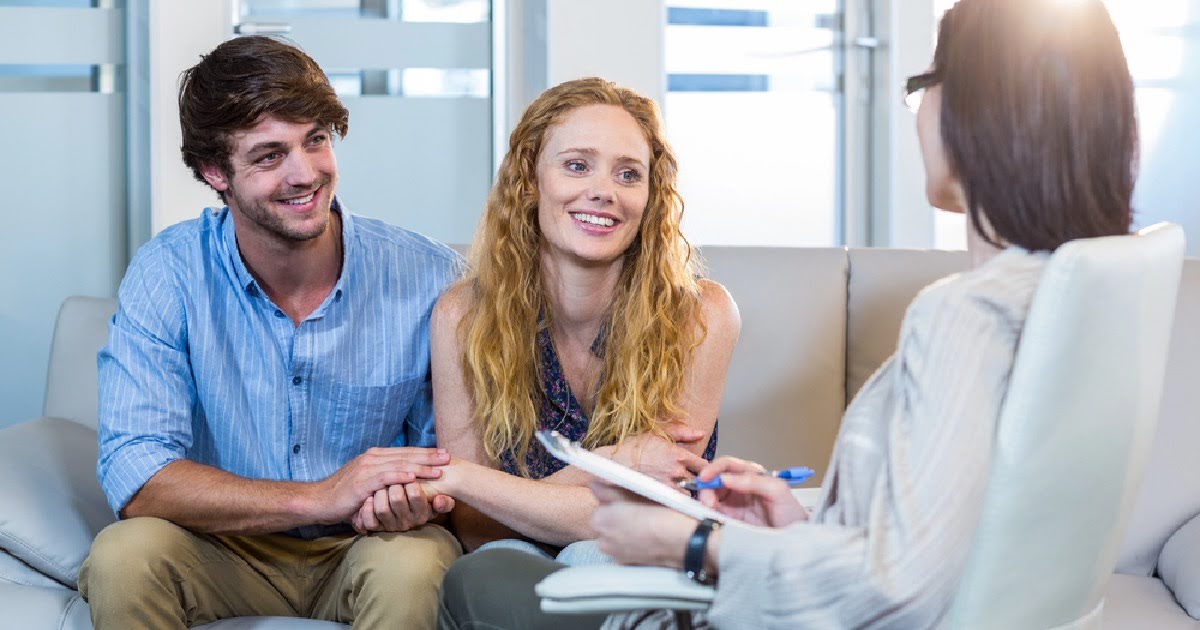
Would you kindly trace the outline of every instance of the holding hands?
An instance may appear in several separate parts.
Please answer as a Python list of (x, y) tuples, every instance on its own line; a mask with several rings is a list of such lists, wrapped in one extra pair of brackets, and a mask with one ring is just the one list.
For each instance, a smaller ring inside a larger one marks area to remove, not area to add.
[(431, 492), (428, 498), (420, 482), (441, 478), (443, 466), (449, 463), (451, 456), (443, 449), (409, 447), (369, 448), (324, 480), (314, 485), (316, 493), (314, 500), (317, 522), (328, 524), (349, 521), (358, 533), (367, 533), (373, 531), (405, 531), (429, 521), (435, 514), (447, 512), (453, 507), (453, 498)]
[(455, 502), (452, 497), (439, 493), (420, 482), (392, 485), (377, 491), (365, 500), (351, 521), (352, 528), (361, 535), (375, 532), (403, 532), (425, 524), (438, 515), (447, 514), (453, 509)]

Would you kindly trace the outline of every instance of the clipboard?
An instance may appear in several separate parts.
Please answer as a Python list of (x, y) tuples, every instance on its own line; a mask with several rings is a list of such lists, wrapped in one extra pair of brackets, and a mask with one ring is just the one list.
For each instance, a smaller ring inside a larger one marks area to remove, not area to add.
[(567, 463), (646, 498), (698, 520), (709, 519), (722, 523), (735, 520), (708, 507), (673, 488), (645, 474), (587, 450), (575, 442), (571, 442), (556, 431), (540, 430), (535, 435), (550, 454)]

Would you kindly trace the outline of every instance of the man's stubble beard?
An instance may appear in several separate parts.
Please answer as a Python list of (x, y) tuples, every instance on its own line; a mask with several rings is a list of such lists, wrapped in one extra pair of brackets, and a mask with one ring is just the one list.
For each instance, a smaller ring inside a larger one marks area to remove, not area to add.
[[(318, 224), (290, 227), (283, 215), (275, 211), (269, 198), (263, 201), (249, 202), (241, 197), (231, 184), (227, 193), (246, 218), (263, 230), (284, 241), (297, 244), (310, 241), (318, 237), (328, 229), (329, 219), (333, 196), (329, 193), (327, 204), (321, 213), (322, 219)], [(326, 195), (324, 190), (331, 182), (333, 177), (325, 175), (312, 190), (320, 190), (318, 197)], [(291, 194), (274, 193), (269, 197), (295, 196)]]

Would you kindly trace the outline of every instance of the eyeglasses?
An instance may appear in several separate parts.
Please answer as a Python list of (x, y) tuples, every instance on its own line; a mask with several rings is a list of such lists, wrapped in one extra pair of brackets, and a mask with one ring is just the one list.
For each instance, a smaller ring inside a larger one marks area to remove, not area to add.
[(914, 113), (919, 109), (923, 96), (925, 90), (941, 82), (940, 75), (935, 71), (930, 71), (924, 73), (912, 76), (907, 79), (904, 88), (903, 101), (907, 108)]

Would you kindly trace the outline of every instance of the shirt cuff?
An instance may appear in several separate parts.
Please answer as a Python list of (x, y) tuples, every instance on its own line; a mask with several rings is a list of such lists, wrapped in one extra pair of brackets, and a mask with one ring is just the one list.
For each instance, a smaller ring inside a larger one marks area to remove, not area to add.
[(718, 560), (718, 584), (708, 618), (715, 627), (726, 628), (765, 628), (768, 624), (763, 612), (765, 601), (769, 599), (771, 564), (781, 531), (763, 528), (728, 520), (722, 527)]
[(149, 442), (140, 442), (123, 446), (109, 457), (99, 463), (98, 479), (114, 515), (120, 518), (120, 512), (148, 480), (168, 464), (182, 457), (160, 444)]

